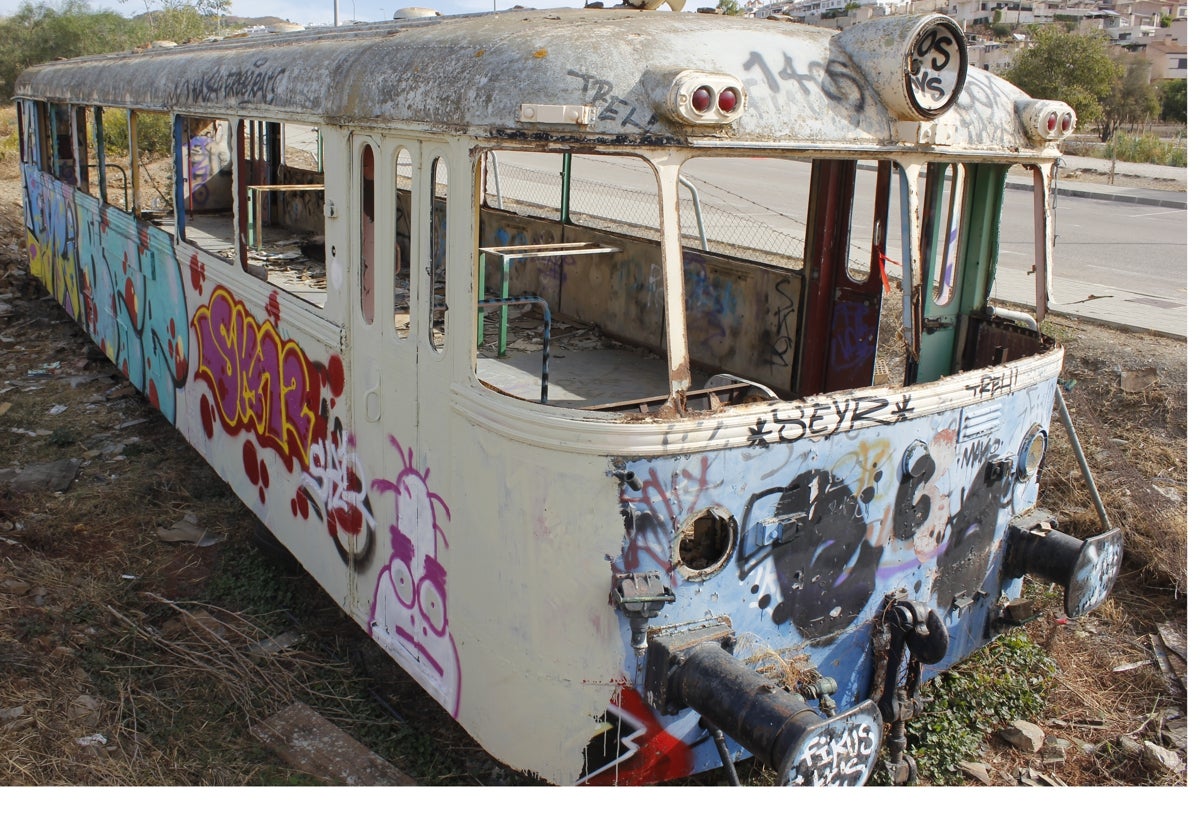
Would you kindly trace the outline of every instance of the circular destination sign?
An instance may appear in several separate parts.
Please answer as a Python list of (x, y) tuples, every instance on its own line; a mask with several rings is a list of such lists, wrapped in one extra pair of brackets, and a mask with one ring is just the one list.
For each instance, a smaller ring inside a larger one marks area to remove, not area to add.
[(905, 81), (908, 99), (915, 110), (924, 118), (931, 119), (943, 113), (953, 105), (965, 83), (968, 64), (966, 42), (961, 30), (951, 19), (939, 16), (920, 28), (909, 43)]

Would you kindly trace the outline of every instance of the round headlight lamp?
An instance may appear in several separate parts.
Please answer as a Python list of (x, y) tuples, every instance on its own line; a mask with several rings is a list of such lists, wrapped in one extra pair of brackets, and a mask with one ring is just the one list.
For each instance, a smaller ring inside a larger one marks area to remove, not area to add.
[(1020, 446), (1017, 459), (1017, 475), (1020, 480), (1027, 481), (1036, 476), (1044, 459), (1048, 444), (1048, 436), (1046, 430), (1035, 424), (1027, 433)]

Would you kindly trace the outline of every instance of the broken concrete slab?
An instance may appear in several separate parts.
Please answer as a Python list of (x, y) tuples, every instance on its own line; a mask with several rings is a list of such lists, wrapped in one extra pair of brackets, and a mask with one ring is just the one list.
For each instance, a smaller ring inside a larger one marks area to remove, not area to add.
[(355, 786), (386, 786), (415, 785), (416, 781), (365, 747), (303, 702), (296, 702), (275, 715), (251, 727), (251, 732), (297, 770), (334, 782)]
[(0, 470), (0, 487), (7, 487), (14, 492), (28, 492), (36, 490), (49, 490), (55, 492), (66, 491), (78, 474), (81, 462), (75, 459), (63, 459), (57, 461), (32, 465), (19, 469), (8, 469)]
[(1177, 752), (1162, 747), (1150, 741), (1142, 741), (1143, 750), (1141, 757), (1144, 764), (1154, 770), (1162, 771), (1181, 772), (1184, 765), (1183, 760)]
[(1045, 735), (1042, 729), (1035, 724), (1027, 721), (1020, 720), (1014, 721), (1010, 726), (1000, 730), (998, 735), (1023, 753), (1034, 754), (1040, 751), (1045, 741)]
[(971, 762), (965, 761), (958, 764), (959, 770), (967, 777), (973, 779), (986, 786), (991, 786), (989, 765), (981, 762)]

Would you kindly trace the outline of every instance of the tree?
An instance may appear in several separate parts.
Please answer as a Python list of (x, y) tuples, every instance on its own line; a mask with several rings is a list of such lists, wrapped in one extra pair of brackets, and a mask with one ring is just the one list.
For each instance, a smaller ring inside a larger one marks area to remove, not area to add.
[(1123, 61), (1122, 73), (1107, 96), (1102, 99), (1102, 116), (1098, 123), (1100, 140), (1106, 143), (1122, 126), (1131, 129), (1157, 118), (1160, 111), (1159, 99), (1150, 81), (1150, 63), (1146, 58), (1130, 58)]
[(717, 4), (717, 10), (720, 14), (734, 16), (739, 16), (744, 14), (744, 10), (737, 2), (737, 0), (719, 0)]
[(43, 1), (25, 0), (13, 15), (0, 21), (0, 102), (12, 98), (16, 79), (25, 68), (40, 63), (83, 55), (123, 51), (152, 40), (170, 40), (178, 43), (207, 34), (216, 29), (219, 15), (229, 8), (231, 0), (145, 0), (147, 14), (133, 20), (111, 11), (93, 11), (87, 0), (61, 0), (57, 5)]
[(147, 30), (147, 40), (160, 40), (182, 43), (205, 36), (216, 30), (220, 15), (227, 13), (232, 0), (142, 0), (147, 12), (143, 17)]
[(1161, 82), (1159, 86), (1160, 115), (1162, 120), (1168, 122), (1187, 123), (1187, 88), (1186, 79), (1172, 79)]
[(1103, 115), (1102, 102), (1110, 93), (1123, 73), (1107, 52), (1107, 37), (1100, 33), (1077, 34), (1049, 25), (1031, 29), (1032, 43), (1018, 54), (1005, 78), (1035, 98), (1062, 100), (1073, 106), (1080, 124), (1096, 123)]
[(13, 87), (17, 77), (27, 67), (61, 58), (127, 49), (137, 43), (135, 30), (130, 21), (118, 14), (109, 11), (93, 12), (86, 0), (65, 0), (56, 7), (43, 2), (35, 3), (25, 0), (13, 16), (0, 20), (0, 42), (5, 46), (0, 52), (0, 100), (7, 101), (13, 94)]

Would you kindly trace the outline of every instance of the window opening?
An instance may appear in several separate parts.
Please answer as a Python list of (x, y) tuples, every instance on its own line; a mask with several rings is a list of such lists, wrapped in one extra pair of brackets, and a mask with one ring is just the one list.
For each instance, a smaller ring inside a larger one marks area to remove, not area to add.
[(178, 115), (174, 135), (174, 153), (180, 178), (175, 188), (176, 201), (184, 210), (179, 229), (184, 239), (210, 255), (231, 264), (320, 309), (326, 301), (324, 174), (319, 170), (320, 134), (316, 126), (256, 120), (231, 121), (218, 115)]
[[(547, 174), (563, 175), (562, 156), (499, 150), (480, 153), (479, 190), (478, 310), (475, 333), (477, 377), (492, 389), (529, 402), (599, 409), (629, 404), (631, 411), (659, 409), (667, 399), (669, 380), (665, 352), (662, 237), (658, 216), (658, 179), (647, 161), (633, 156), (570, 155), (567, 190), (558, 189), (553, 199)], [(530, 201), (537, 189), (544, 198), (539, 202)]]
[(444, 350), (447, 306), (446, 291), (446, 261), (448, 202), (448, 170), (442, 157), (437, 157), (432, 162), (429, 174), (429, 206), (428, 235), (429, 249), (426, 259), (426, 267), (429, 284), (429, 341), (432, 347), (440, 353)]
[(40, 166), (40, 161), (37, 128), (36, 104), (29, 101), (18, 101), (17, 115), (20, 138), (20, 160), (25, 164)]
[(73, 152), (73, 156), (75, 163), (75, 184), (82, 191), (91, 194), (93, 190), (93, 181), (91, 167), (89, 163), (89, 148), (88, 137), (90, 128), (87, 108), (76, 106), (71, 109), (71, 129)]
[(412, 224), (413, 159), (408, 149), (402, 147), (396, 154), (394, 167), (396, 196), (395, 219), (394, 312), (394, 325), (397, 336), (402, 339), (407, 337), (410, 331), (412, 294), (411, 275)]
[(369, 144), (363, 146), (361, 156), (360, 179), (360, 210), (359, 214), (360, 228), (360, 308), (364, 322), (372, 325), (374, 321), (375, 293), (375, 224), (376, 210), (374, 152)]

